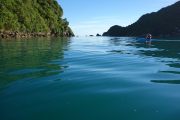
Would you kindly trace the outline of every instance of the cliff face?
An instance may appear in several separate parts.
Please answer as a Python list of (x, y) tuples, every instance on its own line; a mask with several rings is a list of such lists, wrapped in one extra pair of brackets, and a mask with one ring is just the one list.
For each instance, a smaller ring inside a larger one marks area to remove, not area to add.
[(74, 35), (72, 31), (68, 25), (69, 25), (68, 21), (66, 19), (62, 19), (63, 11), (61, 7), (57, 2), (56, 0), (1, 0), (0, 3), (0, 33), (0, 37), (12, 37), (39, 36), (72, 36)]
[(153, 36), (160, 37), (180, 37), (180, 1), (179, 1), (174, 4), (170, 6), (163, 8), (157, 12), (155, 12), (148, 14), (143, 15), (138, 21), (126, 27), (115, 26), (111, 27), (108, 31), (103, 34), (105, 36), (140, 36), (149, 33), (153, 34)]

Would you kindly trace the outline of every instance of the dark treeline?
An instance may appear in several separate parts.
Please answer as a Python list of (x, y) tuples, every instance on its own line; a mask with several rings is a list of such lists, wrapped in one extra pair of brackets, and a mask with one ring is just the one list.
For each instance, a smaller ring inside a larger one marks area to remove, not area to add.
[(68, 21), (66, 19), (62, 19), (63, 11), (63, 10), (56, 0), (0, 0), (0, 29), (1, 37), (6, 37), (11, 36), (9, 37), (18, 36), (44, 36), (50, 35), (57, 36), (72, 36), (74, 35), (72, 31), (68, 25), (69, 25)]
[(149, 13), (151, 14), (146, 14), (141, 17), (140, 17), (138, 21), (126, 27), (123, 27), (116, 25), (112, 27), (106, 32), (102, 35), (105, 36), (142, 36), (148, 33), (150, 33), (157, 37), (180, 37), (180, 1), (179, 1), (174, 4), (170, 6), (163, 8), (157, 12)]

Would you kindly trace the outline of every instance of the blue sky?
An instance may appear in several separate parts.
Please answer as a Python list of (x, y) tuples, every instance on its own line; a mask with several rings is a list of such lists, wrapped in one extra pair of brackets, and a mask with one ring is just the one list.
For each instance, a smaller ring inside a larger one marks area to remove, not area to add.
[(70, 26), (75, 34), (76, 35), (83, 36), (93, 34), (91, 35), (96, 35), (97, 33), (101, 34), (109, 29), (111, 26), (116, 25), (126, 26), (138, 20), (138, 18), (144, 14), (157, 11), (163, 7), (165, 7), (174, 3), (180, 0), (58, 0), (59, 3), (62, 7), (64, 11), (64, 18), (67, 18), (70, 23)]

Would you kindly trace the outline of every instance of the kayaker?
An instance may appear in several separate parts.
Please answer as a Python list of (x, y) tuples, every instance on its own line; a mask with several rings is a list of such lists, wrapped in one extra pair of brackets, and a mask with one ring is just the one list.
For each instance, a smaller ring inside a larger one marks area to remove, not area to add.
[(146, 43), (151, 43), (152, 36), (149, 32), (146, 36)]

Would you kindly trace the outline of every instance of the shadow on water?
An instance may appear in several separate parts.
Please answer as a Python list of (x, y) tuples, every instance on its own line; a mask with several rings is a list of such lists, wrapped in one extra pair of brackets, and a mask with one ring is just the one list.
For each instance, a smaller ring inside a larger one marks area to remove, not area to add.
[(68, 45), (70, 41), (68, 38), (34, 38), (30, 39), (25, 39), (5, 40), (0, 40), (0, 88), (1, 88), (12, 82), (16, 80), (26, 79), (33, 78), (44, 77), (54, 75), (64, 71), (62, 70), (67, 67), (69, 66), (64, 66), (58, 63), (58, 64), (51, 62), (54, 60), (60, 61), (63, 60), (64, 55), (64, 51), (68, 50)]

